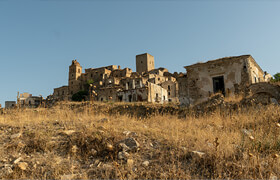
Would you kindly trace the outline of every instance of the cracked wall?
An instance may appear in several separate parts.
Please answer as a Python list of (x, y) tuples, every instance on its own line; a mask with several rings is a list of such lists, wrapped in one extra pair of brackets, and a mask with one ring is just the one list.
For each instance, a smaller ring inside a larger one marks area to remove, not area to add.
[(222, 77), (223, 81), (224, 90), (222, 93), (226, 96), (233, 96), (236, 94), (238, 94), (244, 90), (244, 88), (250, 84), (264, 81), (264, 73), (255, 61), (250, 55), (245, 55), (241, 56), (233, 57), (228, 57), (206, 62), (207, 63), (198, 63), (190, 66), (186, 66), (187, 74), (187, 79), (186, 77), (187, 84), (184, 93), (179, 94), (185, 94), (184, 97), (188, 99), (189, 103), (192, 104), (204, 101), (208, 99), (214, 93), (215, 87), (213, 78), (217, 78)]

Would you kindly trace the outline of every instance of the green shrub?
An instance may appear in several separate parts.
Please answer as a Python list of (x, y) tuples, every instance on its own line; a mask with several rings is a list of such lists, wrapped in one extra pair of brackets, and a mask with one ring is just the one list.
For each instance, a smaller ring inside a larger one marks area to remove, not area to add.
[(280, 73), (275, 73), (277, 74), (273, 75), (272, 82), (280, 82)]

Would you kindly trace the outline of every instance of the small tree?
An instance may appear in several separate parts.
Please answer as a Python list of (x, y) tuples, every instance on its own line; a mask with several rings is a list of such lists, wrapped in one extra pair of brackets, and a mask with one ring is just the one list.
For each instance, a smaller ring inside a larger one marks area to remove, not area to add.
[(87, 96), (88, 96), (88, 92), (86, 91), (80, 91), (78, 92), (74, 94), (73, 93), (72, 100), (75, 101), (79, 101), (86, 100)]
[(273, 75), (273, 79), (272, 77), (271, 82), (280, 82), (280, 73), (275, 73), (277, 74)]
[(274, 75), (273, 74), (273, 78), (275, 82), (279, 82), (280, 80), (280, 73), (278, 73)]

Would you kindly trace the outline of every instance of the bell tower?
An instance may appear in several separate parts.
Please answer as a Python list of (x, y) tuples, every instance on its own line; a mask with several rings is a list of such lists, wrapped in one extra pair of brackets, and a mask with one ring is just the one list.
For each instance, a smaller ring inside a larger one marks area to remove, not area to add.
[(74, 94), (81, 90), (81, 82), (80, 78), (82, 73), (82, 68), (78, 61), (76, 60), (72, 60), (72, 64), (69, 67), (69, 77), (68, 81), (69, 93), (69, 97), (71, 98), (73, 94)]

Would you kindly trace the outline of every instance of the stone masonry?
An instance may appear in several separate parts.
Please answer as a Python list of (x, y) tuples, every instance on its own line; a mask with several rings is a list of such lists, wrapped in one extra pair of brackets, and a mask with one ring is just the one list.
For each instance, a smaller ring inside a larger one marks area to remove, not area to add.
[[(121, 101), (134, 102), (138, 101), (155, 102), (161, 102), (159, 103), (167, 102), (171, 93), (168, 97), (168, 89), (163, 88), (162, 83), (167, 81), (171, 78), (163, 74), (169, 70), (162, 68), (154, 69), (154, 57), (147, 53), (136, 56), (136, 66), (137, 72), (133, 72), (130, 68), (121, 69), (121, 67), (116, 65), (107, 66), (105, 67), (85, 69), (84, 73), (81, 65), (77, 60), (73, 60), (69, 68), (69, 75), (68, 86), (63, 86), (55, 89), (52, 98), (56, 100), (70, 100), (74, 94), (80, 91), (88, 91), (94, 100), (99, 101)], [(174, 95), (173, 90), (175, 86), (171, 83), (172, 89), (172, 98)], [(174, 91), (178, 91), (178, 87), (177, 89)]]
[(184, 66), (187, 72), (185, 77), (181, 77), (179, 86), (181, 93), (179, 98), (181, 103), (186, 104), (193, 104), (201, 102), (207, 100), (211, 95), (219, 92), (223, 94), (225, 97), (230, 96), (234, 96), (241, 93), (251, 84), (269, 81), (272, 76), (263, 71), (253, 58), (251, 55), (242, 55), (244, 56), (227, 57), (215, 60), (212, 60), (205, 63), (199, 63), (188, 66)]
[(92, 99), (98, 101), (116, 101), (135, 102), (140, 101), (165, 103), (163, 102), (180, 102), (180, 104), (189, 105), (201, 102), (206, 100), (215, 93), (222, 93), (225, 97), (238, 95), (244, 92), (245, 88), (252, 84), (257, 83), (270, 81), (271, 75), (263, 71), (251, 55), (246, 55), (231, 57), (227, 57), (209, 61), (205, 63), (198, 63), (191, 65), (185, 67), (187, 73), (171, 73), (165, 68), (159, 68), (155, 69), (153, 56), (147, 53), (136, 55), (136, 73), (129, 68), (121, 69), (121, 66), (114, 65), (103, 67), (85, 69), (84, 73), (81, 65), (77, 60), (73, 60), (69, 68), (69, 73), (68, 86), (63, 86), (55, 89), (52, 98), (56, 100), (70, 100), (74, 94), (80, 91), (87, 91)]

